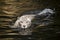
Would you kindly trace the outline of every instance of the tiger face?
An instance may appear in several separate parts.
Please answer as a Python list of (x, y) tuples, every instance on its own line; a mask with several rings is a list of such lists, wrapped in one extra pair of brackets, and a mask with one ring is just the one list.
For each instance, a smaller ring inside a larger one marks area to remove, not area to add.
[[(34, 15), (23, 15), (25, 16), (21, 16), (18, 20), (19, 20), (19, 23), (17, 24), (19, 24), (21, 28), (29, 28), (31, 26), (32, 22), (31, 22), (34, 17)], [(32, 18), (32, 16), (33, 16), (33, 17)]]

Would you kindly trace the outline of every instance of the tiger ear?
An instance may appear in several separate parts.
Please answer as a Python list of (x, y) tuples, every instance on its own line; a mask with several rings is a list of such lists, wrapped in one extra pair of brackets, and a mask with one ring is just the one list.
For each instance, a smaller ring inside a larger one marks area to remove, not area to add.
[(26, 19), (30, 21), (32, 20), (28, 19)]

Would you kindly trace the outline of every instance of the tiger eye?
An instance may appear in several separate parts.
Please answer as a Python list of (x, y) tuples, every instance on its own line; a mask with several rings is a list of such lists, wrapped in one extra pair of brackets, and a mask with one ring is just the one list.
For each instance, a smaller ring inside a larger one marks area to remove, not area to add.
[(21, 20), (20, 23), (23, 23)]
[(28, 23), (30, 21), (25, 22)]

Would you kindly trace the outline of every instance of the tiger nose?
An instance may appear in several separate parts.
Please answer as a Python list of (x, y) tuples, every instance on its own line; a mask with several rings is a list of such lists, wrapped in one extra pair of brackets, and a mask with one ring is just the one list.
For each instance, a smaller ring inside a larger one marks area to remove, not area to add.
[(22, 26), (25, 27), (25, 25)]

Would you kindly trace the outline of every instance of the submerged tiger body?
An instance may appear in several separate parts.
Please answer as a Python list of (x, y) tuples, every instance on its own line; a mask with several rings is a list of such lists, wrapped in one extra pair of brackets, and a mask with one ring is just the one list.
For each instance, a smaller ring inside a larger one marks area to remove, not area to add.
[[(18, 17), (18, 18), (13, 26), (10, 27), (13, 28), (18, 28), (19, 30), (20, 35), (31, 35), (32, 29), (35, 27), (32, 27), (32, 23), (33, 25), (32, 20), (38, 18), (39, 15), (39, 17), (41, 20), (40, 19), (40, 24), (47, 25), (48, 25), (53, 22), (49, 22), (51, 21), (51, 15), (55, 13), (54, 12), (52, 9), (44, 9), (43, 11), (39, 11), (39, 13), (36, 13), (37, 11), (39, 10), (35, 11), (35, 13), (37, 14), (33, 14), (34, 13), (32, 10), (32, 14), (30, 14), (29, 13), (25, 15), (23, 15), (20, 17)], [(42, 16), (42, 20), (41, 18)], [(36, 24), (35, 22), (34, 24)], [(37, 20), (36, 21), (37, 23)]]

